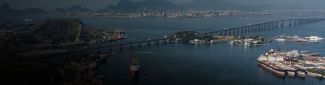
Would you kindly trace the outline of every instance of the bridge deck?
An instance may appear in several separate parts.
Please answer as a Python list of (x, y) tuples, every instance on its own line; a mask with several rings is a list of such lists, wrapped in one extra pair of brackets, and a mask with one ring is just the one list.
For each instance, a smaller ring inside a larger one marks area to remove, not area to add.
[[(306, 19), (294, 19), (278, 20), (274, 21), (266, 22), (255, 24), (247, 25), (239, 27), (232, 28), (219, 30), (211, 32), (201, 33), (201, 35), (211, 36), (212, 35), (243, 35), (255, 32), (265, 31), (270, 30), (274, 30), (279, 28), (283, 28), (296, 26), (308, 24), (316, 22), (325, 21), (325, 18), (308, 18)], [(151, 44), (155, 42), (169, 42), (170, 39), (173, 39), (177, 37), (173, 37), (171, 38), (164, 38), (147, 40), (132, 42), (125, 43), (119, 44), (107, 44), (103, 45), (101, 44), (97, 45), (93, 45), (81, 48), (76, 48), (72, 50), (68, 50), (64, 52), (70, 53), (69, 52), (69, 51), (73, 52), (86, 50), (104, 48), (119, 48), (128, 47), (126, 46), (132, 47), (135, 45), (140, 45), (140, 47), (144, 44)]]

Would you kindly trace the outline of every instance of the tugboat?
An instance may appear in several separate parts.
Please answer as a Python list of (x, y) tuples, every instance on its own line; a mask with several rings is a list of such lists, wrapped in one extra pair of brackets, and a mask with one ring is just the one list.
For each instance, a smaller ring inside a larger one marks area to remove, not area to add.
[(134, 57), (133, 56), (132, 61), (129, 68), (129, 73), (131, 78), (136, 79), (137, 79), (139, 75), (140, 67), (138, 60)]

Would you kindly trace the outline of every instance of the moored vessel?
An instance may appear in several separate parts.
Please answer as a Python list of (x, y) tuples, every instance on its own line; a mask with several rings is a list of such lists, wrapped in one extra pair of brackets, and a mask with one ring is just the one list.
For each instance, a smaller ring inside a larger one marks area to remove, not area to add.
[(301, 71), (297, 71), (297, 76), (300, 77), (305, 77), (305, 72)]
[(138, 60), (134, 57), (133, 56), (131, 64), (129, 68), (129, 71), (131, 78), (137, 78), (139, 76), (140, 66)]
[(288, 75), (288, 76), (293, 77), (297, 76), (296, 75), (296, 72), (292, 71), (287, 71)]

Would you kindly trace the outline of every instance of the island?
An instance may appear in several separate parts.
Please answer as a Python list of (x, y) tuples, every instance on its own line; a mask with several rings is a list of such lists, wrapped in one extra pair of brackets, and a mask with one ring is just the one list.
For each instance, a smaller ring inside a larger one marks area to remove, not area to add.
[(214, 38), (213, 38), (210, 36), (205, 35), (199, 32), (193, 31), (179, 31), (181, 32), (176, 32), (169, 35), (166, 35), (165, 38), (172, 38), (171, 42), (172, 41), (173, 42), (186, 43), (190, 43), (201, 44), (210, 43), (214, 42)]
[(182, 31), (174, 33), (173, 33), (169, 35), (165, 36), (165, 38), (169, 38), (173, 39), (171, 40), (172, 42), (183, 43), (204, 44), (209, 44), (214, 43), (220, 41), (225, 41), (229, 42), (230, 45), (239, 45), (250, 46), (254, 46), (264, 44), (268, 42), (263, 36), (235, 36), (217, 35), (207, 35), (207, 34), (194, 31)]

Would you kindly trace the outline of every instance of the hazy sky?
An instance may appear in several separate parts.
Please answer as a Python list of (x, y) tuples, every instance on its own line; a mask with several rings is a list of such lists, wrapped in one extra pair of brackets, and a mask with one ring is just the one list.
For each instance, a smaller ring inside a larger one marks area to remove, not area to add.
[[(120, 0), (0, 0), (0, 3), (6, 2), (9, 3), (12, 8), (20, 9), (27, 8), (37, 8), (50, 9), (54, 9), (59, 7), (64, 8), (68, 7), (72, 5), (76, 5), (76, 4), (93, 9), (100, 9), (106, 7), (111, 4), (115, 4)], [(324, 9), (325, 7), (325, 0), (228, 0), (231, 1), (238, 3), (250, 5), (263, 5), (282, 6), (288, 7), (292, 6), (296, 6), (304, 8), (320, 9)], [(176, 3), (185, 3), (193, 0), (168, 0)], [(142, 1), (140, 0), (130, 0), (133, 1)]]

